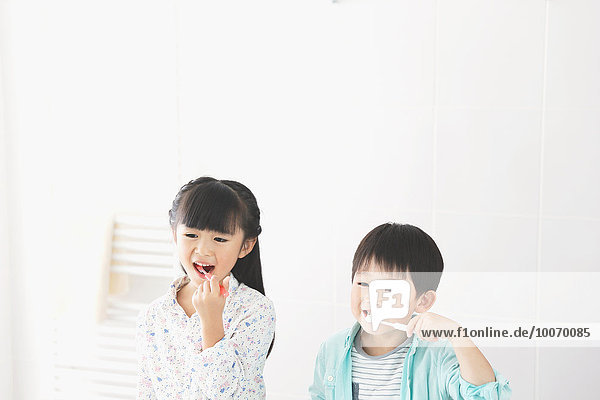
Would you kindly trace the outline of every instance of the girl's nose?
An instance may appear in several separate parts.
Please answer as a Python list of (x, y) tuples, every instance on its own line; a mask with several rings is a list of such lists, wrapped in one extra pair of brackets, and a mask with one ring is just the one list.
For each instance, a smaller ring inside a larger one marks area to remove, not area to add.
[(212, 249), (211, 244), (204, 240), (199, 240), (196, 245), (195, 250), (196, 253), (203, 256), (211, 255), (212, 253)]
[(196, 247), (195, 252), (197, 255), (204, 256), (210, 256), (211, 254), (210, 250), (205, 247), (201, 248), (202, 247)]

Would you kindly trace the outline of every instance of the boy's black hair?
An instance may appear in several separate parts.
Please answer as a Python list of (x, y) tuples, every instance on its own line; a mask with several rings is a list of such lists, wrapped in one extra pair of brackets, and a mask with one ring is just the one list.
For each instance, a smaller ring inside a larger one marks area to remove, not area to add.
[[(238, 258), (231, 272), (238, 281), (256, 290), (264, 295), (265, 293), (263, 282), (259, 243), (258, 237), (262, 230), (260, 223), (260, 213), (255, 196), (246, 186), (238, 182), (229, 180), (218, 180), (214, 178), (204, 176), (191, 181), (181, 187), (175, 198), (169, 211), (169, 222), (172, 229), (176, 230), (178, 225), (182, 224), (190, 228), (201, 230), (208, 230), (230, 234), (235, 234), (240, 228), (244, 234), (244, 240), (257, 238), (253, 248), (244, 258)], [(271, 352), (274, 342), (274, 338), (267, 355)], [(187, 273), (181, 264), (182, 273)]]
[(443, 270), (443, 261), (442, 256), (435, 242), (429, 235), (419, 228), (408, 224), (384, 223), (371, 230), (361, 241), (354, 255), (352, 270), (352, 281), (357, 272), (367, 267), (370, 262), (375, 262), (385, 272), (410, 272), (418, 296), (428, 290), (436, 290), (438, 286)]

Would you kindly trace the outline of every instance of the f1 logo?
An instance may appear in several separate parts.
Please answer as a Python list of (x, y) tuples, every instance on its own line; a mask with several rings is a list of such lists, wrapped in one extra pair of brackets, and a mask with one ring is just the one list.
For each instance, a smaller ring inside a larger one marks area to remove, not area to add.
[(381, 321), (387, 319), (393, 319), (402, 318), (408, 315), (410, 294), (410, 284), (404, 280), (374, 280), (369, 283), (369, 297), (371, 306), (372, 326), (374, 330), (377, 330)]

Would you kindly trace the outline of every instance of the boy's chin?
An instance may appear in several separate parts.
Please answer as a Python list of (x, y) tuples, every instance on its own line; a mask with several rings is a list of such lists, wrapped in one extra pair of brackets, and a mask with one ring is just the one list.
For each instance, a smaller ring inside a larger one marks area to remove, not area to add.
[(358, 321), (361, 326), (362, 330), (367, 333), (373, 335), (380, 335), (388, 333), (394, 330), (392, 327), (381, 324), (379, 326), (377, 330), (374, 330), (371, 322), (368, 322), (363, 319), (362, 319)]

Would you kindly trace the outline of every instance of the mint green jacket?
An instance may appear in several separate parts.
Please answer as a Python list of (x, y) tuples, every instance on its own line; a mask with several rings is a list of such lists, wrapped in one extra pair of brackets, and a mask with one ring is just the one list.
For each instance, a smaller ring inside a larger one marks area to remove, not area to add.
[[(407, 399), (423, 400), (430, 399), (475, 399), (480, 400), (487, 399), (502, 400), (509, 399), (512, 392), (506, 379), (494, 369), (496, 381), (477, 386), (466, 381), (461, 377), (458, 362), (452, 346), (448, 343), (444, 347), (432, 346), (430, 342), (424, 341), (415, 336), (405, 359), (401, 388), (401, 399)], [(354, 339), (360, 327), (358, 321), (352, 328), (346, 329), (332, 336), (321, 345), (316, 361), (313, 384), (309, 388), (311, 399), (352, 400), (352, 372), (351, 349)]]

